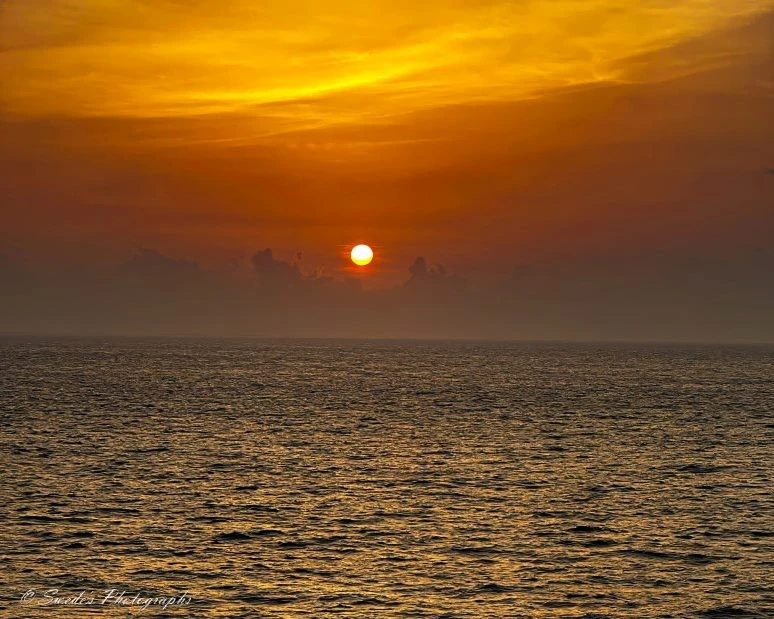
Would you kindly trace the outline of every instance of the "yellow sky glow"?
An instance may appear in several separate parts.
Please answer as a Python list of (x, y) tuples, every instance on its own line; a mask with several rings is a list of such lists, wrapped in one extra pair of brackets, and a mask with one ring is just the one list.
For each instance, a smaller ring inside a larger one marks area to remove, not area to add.
[(268, 122), (258, 134), (348, 123), (378, 123), (402, 114), (473, 101), (507, 101), (528, 98), (547, 90), (602, 81), (630, 80), (625, 60), (707, 32), (773, 6), (765, 0), (683, 0), (632, 2), (628, 0), (527, 0), (516, 2), (455, 0), (440, 2), (317, 2), (313, 1), (253, 2), (225, 0), (216, 3), (169, 0), (11, 0), (0, 7), (0, 70), (12, 87), (0, 89), (0, 107), (13, 114), (132, 117), (185, 117), (217, 113), (249, 114)]

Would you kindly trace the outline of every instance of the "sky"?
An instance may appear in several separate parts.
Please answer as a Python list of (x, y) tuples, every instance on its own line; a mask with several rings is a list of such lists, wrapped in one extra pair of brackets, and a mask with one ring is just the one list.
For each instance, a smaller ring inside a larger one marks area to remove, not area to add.
[[(563, 0), (382, 2), (197, 0), (0, 0), (0, 283), (4, 288), (0, 332), (209, 334), (576, 339), (774, 340), (774, 5), (771, 0)], [(357, 270), (346, 260), (350, 246), (369, 243), (377, 254), (371, 266)]]

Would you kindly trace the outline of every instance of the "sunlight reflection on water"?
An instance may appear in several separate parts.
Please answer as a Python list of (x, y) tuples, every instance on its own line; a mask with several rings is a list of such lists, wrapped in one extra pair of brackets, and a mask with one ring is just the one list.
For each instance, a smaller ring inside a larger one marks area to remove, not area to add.
[[(772, 501), (774, 350), (764, 348), (211, 340), (7, 340), (0, 342), (1, 495), (4, 510), (2, 615), (23, 618), (47, 611), (73, 614), (73, 609), (45, 608), (19, 600), (25, 591), (55, 589), (73, 595), (115, 588), (145, 595), (191, 595), (191, 605), (146, 608), (146, 616), (539, 617), (772, 616)], [(78, 610), (125, 617), (120, 606), (92, 605)]]

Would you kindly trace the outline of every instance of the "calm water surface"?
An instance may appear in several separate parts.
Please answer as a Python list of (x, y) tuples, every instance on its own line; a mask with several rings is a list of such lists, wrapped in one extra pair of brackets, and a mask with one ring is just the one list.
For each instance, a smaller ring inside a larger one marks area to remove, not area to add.
[[(0, 342), (0, 515), (0, 613), (3, 617), (128, 616), (140, 608), (102, 601), (107, 589), (145, 597), (190, 595), (190, 603), (147, 607), (140, 616), (249, 617), (774, 617), (774, 350), (770, 347), (694, 347), (290, 341), (6, 339)], [(50, 604), (53, 588), (60, 597), (93, 596), (94, 603)]]

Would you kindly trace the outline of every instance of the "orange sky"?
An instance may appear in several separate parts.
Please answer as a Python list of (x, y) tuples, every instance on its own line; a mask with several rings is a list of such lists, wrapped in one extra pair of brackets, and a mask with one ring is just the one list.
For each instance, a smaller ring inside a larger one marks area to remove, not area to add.
[(771, 243), (774, 157), (773, 2), (761, 0), (571, 0), (382, 2), (111, 0), (5, 0), (0, 3), (0, 189), (3, 222), (0, 251), (33, 259), (111, 261), (144, 246), (206, 262), (242, 258), (265, 246), (287, 259), (302, 251), (305, 268), (340, 272), (342, 247), (365, 240), (377, 249), (370, 285), (399, 282), (412, 258), (420, 254), (467, 274), (494, 274), (537, 260), (559, 262), (585, 256), (684, 250), (717, 253)]

